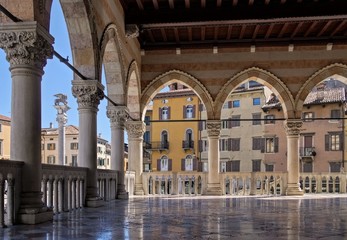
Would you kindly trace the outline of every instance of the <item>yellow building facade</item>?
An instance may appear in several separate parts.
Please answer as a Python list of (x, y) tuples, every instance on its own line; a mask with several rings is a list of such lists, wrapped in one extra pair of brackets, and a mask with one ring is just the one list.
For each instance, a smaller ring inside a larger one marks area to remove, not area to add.
[(197, 159), (199, 137), (198, 122), (200, 112), (199, 109), (200, 101), (193, 91), (180, 85), (175, 84), (170, 86), (170, 91), (166, 92), (158, 93), (153, 100), (151, 115), (148, 115), (147, 120), (150, 120), (150, 135), (151, 137), (149, 146), (147, 148), (151, 151), (152, 171), (170, 171), (174, 172), (189, 171), (198, 171), (198, 157)]
[(11, 120), (10, 118), (3, 115), (0, 115), (0, 159), (10, 159), (10, 140), (11, 124)]

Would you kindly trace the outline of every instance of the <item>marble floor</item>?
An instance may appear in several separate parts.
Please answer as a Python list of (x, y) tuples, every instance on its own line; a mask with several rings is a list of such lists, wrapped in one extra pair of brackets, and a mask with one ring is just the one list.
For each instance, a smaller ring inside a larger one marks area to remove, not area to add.
[(69, 213), (55, 214), (53, 222), (36, 225), (17, 225), (5, 228), (0, 228), (0, 239), (45, 239), (49, 240), (78, 239), (86, 240), (91, 239), (179, 239), (248, 239), (253, 240), (264, 239), (277, 240), (288, 239), (292, 240), (297, 239), (347, 239), (347, 195), (334, 194), (330, 195), (317, 194), (300, 197), (232, 197), (228, 196), (218, 197), (132, 197), (129, 201), (119, 200), (108, 203), (103, 207), (95, 209), (86, 208)]

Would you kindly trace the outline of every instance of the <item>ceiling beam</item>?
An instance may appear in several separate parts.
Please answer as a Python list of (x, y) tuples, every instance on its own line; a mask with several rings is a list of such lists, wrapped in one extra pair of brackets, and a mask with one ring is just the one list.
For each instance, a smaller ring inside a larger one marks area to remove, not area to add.
[(300, 24), (299, 22), (291, 35), (290, 39), (291, 38), (294, 38), (297, 33), (303, 24), (303, 22), (300, 22)]
[(190, 0), (185, 0), (185, 8), (189, 9), (190, 7)]
[(160, 30), (161, 30), (162, 37), (165, 42), (167, 42), (167, 37), (166, 33), (165, 28), (161, 28)]
[(160, 9), (159, 8), (158, 1), (157, 0), (153, 0), (153, 5), (156, 10)]
[(136, 0), (137, 4), (139, 9), (143, 11), (144, 10), (144, 6), (143, 5), (142, 0)]
[(269, 26), (269, 29), (268, 27), (267, 31), (265, 35), (265, 39), (269, 38), (270, 35), (272, 31), (275, 24), (273, 23), (272, 22)]
[(326, 22), (326, 23), (319, 33), (318, 34), (317, 36), (319, 37), (324, 34), (324, 33), (330, 25), (331, 25), (332, 21), (330, 21)]
[(170, 9), (174, 9), (174, 0), (168, 0), (169, 2)]
[(346, 24), (347, 20), (345, 20), (341, 22), (335, 29), (331, 34), (330, 36), (334, 36), (339, 30), (341, 30), (342, 27)]

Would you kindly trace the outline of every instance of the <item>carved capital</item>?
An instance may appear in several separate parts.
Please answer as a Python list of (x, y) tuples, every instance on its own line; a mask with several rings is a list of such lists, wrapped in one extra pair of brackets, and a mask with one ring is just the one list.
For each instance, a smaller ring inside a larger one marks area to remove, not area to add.
[(296, 119), (298, 120), (288, 120), (284, 121), (284, 127), (288, 136), (293, 136), (298, 135), (300, 134), (300, 130), (303, 124), (302, 120)]
[(144, 132), (145, 132), (146, 126), (142, 121), (127, 121), (125, 125), (128, 133), (129, 138), (137, 139), (141, 138), (142, 140), (143, 136)]
[(10, 63), (12, 68), (18, 65), (27, 65), (34, 66), (41, 69), (46, 65), (47, 59), (53, 57), (53, 38), (39, 25), (35, 22), (28, 22), (24, 23), (6, 24), (0, 27), (0, 48), (4, 49), (6, 53), (6, 58)]
[(124, 127), (125, 122), (129, 119), (129, 111), (127, 107), (125, 106), (108, 106), (107, 109), (107, 113), (106, 111), (107, 116), (110, 120), (111, 124), (111, 127)]
[(72, 92), (73, 96), (77, 98), (78, 108), (80, 109), (97, 108), (100, 102), (103, 98), (104, 97), (103, 92), (104, 87), (103, 86), (99, 81), (95, 80), (73, 80), (72, 83), (73, 87), (72, 88)]
[(206, 123), (206, 127), (208, 135), (208, 137), (219, 137), (221, 128), (221, 122), (218, 120), (207, 120)]

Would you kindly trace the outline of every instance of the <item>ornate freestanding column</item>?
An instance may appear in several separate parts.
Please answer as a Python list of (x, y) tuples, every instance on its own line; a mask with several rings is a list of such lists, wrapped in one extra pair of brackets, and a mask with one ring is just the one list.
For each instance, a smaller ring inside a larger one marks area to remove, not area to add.
[(134, 195), (143, 195), (144, 193), (142, 181), (143, 163), (143, 135), (145, 131), (145, 124), (141, 121), (127, 121), (126, 126), (128, 134), (128, 155), (129, 167), (129, 171), (135, 171), (135, 186)]
[(220, 161), (219, 144), (219, 138), (221, 126), (221, 122), (218, 120), (207, 120), (206, 123), (207, 130), (208, 136), (209, 149), (208, 154), (208, 180), (207, 187), (205, 190), (204, 195), (222, 195), (222, 190), (220, 185), (219, 176)]
[(103, 202), (98, 195), (97, 180), (97, 116), (98, 106), (103, 96), (103, 90), (104, 88), (100, 82), (96, 80), (72, 80), (72, 90), (73, 96), (77, 98), (79, 117), (79, 138), (78, 161), (79, 166), (88, 168), (86, 186), (86, 196), (85, 203), (87, 207), (97, 207), (103, 205)]
[(48, 58), (52, 58), (53, 52), (53, 38), (45, 29), (36, 22), (22, 22), (18, 23), (9, 23), (0, 25), (0, 48), (5, 50), (7, 59), (10, 63), (10, 69), (12, 76), (11, 120), (11, 160), (23, 161), (21, 189), (21, 199), (16, 199), (16, 205), (20, 202), (18, 218), (19, 221), (26, 224), (34, 224), (47, 221), (53, 219), (53, 213), (45, 205), (42, 201), (41, 182), (41, 86), (41, 80), (44, 73), (43, 69), (46, 64)]
[(63, 94), (56, 94), (57, 100), (56, 98), (54, 107), (56, 108), (57, 112), (57, 117), (56, 119), (58, 123), (58, 164), (60, 165), (64, 165), (65, 159), (65, 125), (67, 122), (67, 116), (66, 112), (71, 108), (67, 105), (67, 96)]
[(299, 139), (300, 129), (302, 126), (302, 120), (296, 119), (291, 120), (285, 120), (284, 125), (286, 131), (287, 137), (287, 162), (288, 180), (288, 184), (286, 192), (286, 195), (302, 195), (305, 193), (300, 189), (299, 180), (299, 148), (298, 150), (299, 143)]
[(128, 192), (126, 192), (124, 182), (125, 175), (124, 168), (124, 131), (125, 123), (129, 116), (127, 107), (123, 106), (107, 106), (107, 115), (110, 120), (111, 124), (111, 170), (118, 170), (118, 176), (117, 191), (116, 195), (118, 199), (128, 199)]

